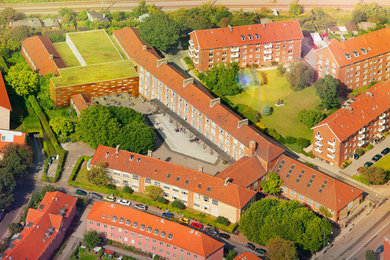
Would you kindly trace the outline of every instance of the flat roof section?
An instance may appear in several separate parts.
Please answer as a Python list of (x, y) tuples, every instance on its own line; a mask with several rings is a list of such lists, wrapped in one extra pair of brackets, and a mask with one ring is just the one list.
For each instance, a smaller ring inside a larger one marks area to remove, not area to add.
[(136, 71), (132, 62), (128, 60), (124, 61), (113, 62), (98, 64), (87, 66), (82, 66), (69, 68), (59, 69), (60, 76), (51, 79), (56, 88), (61, 87), (83, 84), (98, 82), (116, 79), (139, 76)]

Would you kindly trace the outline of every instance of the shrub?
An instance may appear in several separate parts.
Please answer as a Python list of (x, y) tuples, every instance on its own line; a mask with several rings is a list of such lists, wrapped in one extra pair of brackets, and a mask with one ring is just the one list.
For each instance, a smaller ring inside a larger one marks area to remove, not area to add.
[(158, 202), (163, 204), (167, 204), (170, 202), (168, 200), (162, 197), (161, 197), (157, 199)]
[(274, 61), (271, 61), (271, 65), (274, 66), (278, 65), (278, 62)]
[(267, 128), (265, 132), (270, 136), (274, 138), (274, 139), (279, 141), (280, 139), (281, 141), (282, 137), (275, 129), (271, 128)]
[(284, 64), (278, 64), (277, 68), (277, 72), (278, 71), (280, 75), (284, 75), (286, 71), (286, 68), (282, 65)]
[(186, 207), (181, 201), (176, 199), (176, 200), (173, 201), (172, 204), (173, 207), (178, 209), (182, 209), (182, 210), (186, 208)]
[(324, 115), (321, 111), (304, 109), (298, 112), (298, 120), (306, 126), (310, 128), (314, 126), (324, 119)]
[(333, 216), (333, 215), (329, 210), (329, 209), (323, 206), (321, 206), (319, 210), (321, 214), (328, 218), (334, 217)]
[(359, 157), (363, 155), (365, 153), (363, 149), (357, 149), (356, 152), (356, 154), (360, 155), (359, 156)]
[(296, 142), (296, 138), (291, 136), (288, 136), (284, 138), (284, 142), (287, 144), (297, 143)]
[(302, 147), (306, 147), (310, 145), (310, 141), (308, 139), (302, 138), (298, 138), (296, 142), (298, 145)]
[(13, 234), (16, 234), (22, 231), (23, 230), (23, 226), (19, 223), (10, 223), (8, 226), (9, 230), (13, 236)]
[(273, 115), (272, 114), (273, 112), (273, 108), (266, 104), (265, 104), (262, 109), (262, 115), (266, 117), (267, 116)]
[(130, 194), (131, 194), (135, 191), (130, 187), (128, 186), (124, 186), (123, 188), (123, 192)]
[(230, 225), (230, 222), (226, 217), (220, 216), (219, 215), (215, 221), (217, 223), (222, 224), (226, 226)]
[(366, 148), (367, 150), (371, 150), (373, 147), (372, 143), (371, 145), (370, 143)]

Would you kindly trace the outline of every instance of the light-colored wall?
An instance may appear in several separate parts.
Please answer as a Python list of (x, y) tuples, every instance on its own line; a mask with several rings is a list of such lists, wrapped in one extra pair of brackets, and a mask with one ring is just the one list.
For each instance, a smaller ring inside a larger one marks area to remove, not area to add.
[(0, 129), (10, 130), (10, 110), (6, 109), (2, 107), (0, 107)]

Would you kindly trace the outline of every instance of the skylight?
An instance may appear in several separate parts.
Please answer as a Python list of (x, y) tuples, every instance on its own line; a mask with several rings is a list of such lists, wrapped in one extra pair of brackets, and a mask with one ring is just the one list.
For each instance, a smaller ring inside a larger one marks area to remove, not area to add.
[(281, 163), (276, 171), (276, 173), (280, 173), (279, 172), (283, 166), (285, 162), (285, 160), (281, 160), (283, 161)]
[(211, 190), (211, 186), (208, 186), (207, 191), (210, 191)]
[(180, 180), (180, 176), (177, 176), (176, 181), (179, 181)]
[(302, 177), (305, 171), (304, 168), (300, 173), (296, 181), (298, 183)]
[(168, 172), (167, 178), (170, 178), (171, 174), (169, 173)]
[(313, 181), (316, 176), (316, 174), (313, 174), (313, 175), (309, 181), (307, 185), (307, 187), (310, 187)]
[(287, 175), (285, 176), (288, 178), (295, 167), (295, 165), (292, 165)]
[(189, 183), (189, 179), (186, 179), (185, 184), (188, 184)]
[(325, 180), (322, 185), (319, 191), (321, 193), (328, 182), (328, 180)]
[(200, 189), (202, 184), (200, 182), (198, 185), (199, 190)]

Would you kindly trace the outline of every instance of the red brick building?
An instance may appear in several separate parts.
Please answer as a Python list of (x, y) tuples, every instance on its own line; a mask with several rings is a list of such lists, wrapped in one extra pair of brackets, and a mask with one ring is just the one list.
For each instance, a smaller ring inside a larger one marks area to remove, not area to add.
[(221, 260), (223, 257), (223, 248), (224, 244), (212, 238), (201, 232), (184, 225), (122, 205), (106, 202), (95, 202), (92, 207), (87, 217), (87, 231), (98, 231), (101, 236), (142, 250), (167, 259), (192, 259), (201, 260), (205, 259), (214, 260)]
[(301, 56), (301, 42), (303, 37), (298, 20), (285, 21), (263, 24), (256, 24), (241, 26), (207, 29), (209, 30), (197, 30), (190, 33), (190, 38), (189, 55), (198, 71), (204, 71), (212, 67), (216, 64), (238, 62), (239, 66), (244, 67), (248, 65), (268, 65), (273, 61), (281, 63), (291, 63), (297, 61)]
[(2, 259), (12, 260), (15, 259), (51, 259), (54, 252), (60, 245), (67, 231), (76, 212), (76, 204), (77, 198), (71, 196), (57, 191), (55, 192), (47, 192), (37, 209), (29, 209), (26, 219), (26, 224), (24, 228), (16, 238), (16, 239), (11, 242), (10, 246), (1, 256)]
[(10, 113), (12, 110), (11, 104), (8, 95), (2, 74), (0, 72), (0, 129), (10, 130)]
[(345, 105), (337, 111), (313, 127), (313, 154), (318, 157), (330, 163), (330, 164), (339, 166), (356, 152), (356, 150), (364, 147), (375, 139), (382, 136), (382, 133), (389, 130), (390, 92), (390, 80), (375, 84), (365, 92), (356, 97), (350, 105)]
[(388, 235), (387, 234), (384, 238), (384, 246), (383, 257), (382, 259), (386, 260), (390, 259), (390, 236)]
[(390, 26), (383, 29), (341, 42), (336, 40), (332, 40), (329, 45), (316, 51), (316, 69), (319, 77), (323, 77), (328, 74), (339, 80), (341, 84), (345, 86), (349, 89), (353, 89), (363, 87), (368, 85), (372, 82), (377, 82), (382, 80), (386, 80), (390, 78), (390, 40)]
[(32, 70), (38, 73), (42, 76), (51, 73), (59, 76), (58, 69), (61, 68), (65, 68), (66, 66), (49, 38), (45, 36), (34, 36), (26, 39), (22, 41), (22, 53), (25, 59), (30, 66)]

